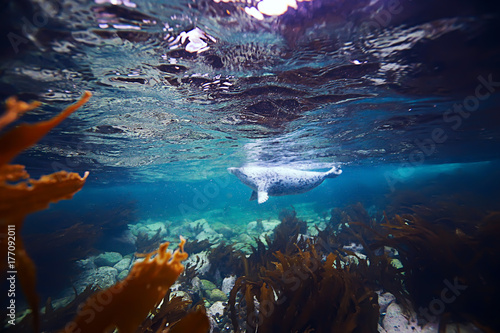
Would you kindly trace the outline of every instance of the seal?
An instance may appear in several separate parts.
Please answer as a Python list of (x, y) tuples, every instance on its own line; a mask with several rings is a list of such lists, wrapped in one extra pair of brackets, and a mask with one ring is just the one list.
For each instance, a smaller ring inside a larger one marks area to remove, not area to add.
[(227, 169), (229, 173), (233, 174), (240, 179), (241, 182), (253, 189), (250, 200), (257, 199), (259, 204), (266, 202), (270, 196), (280, 196), (298, 194), (309, 191), (318, 186), (327, 178), (335, 178), (343, 172), (336, 167), (326, 172), (322, 172), (306, 171), (283, 167), (244, 166), (239, 168), (231, 167)]

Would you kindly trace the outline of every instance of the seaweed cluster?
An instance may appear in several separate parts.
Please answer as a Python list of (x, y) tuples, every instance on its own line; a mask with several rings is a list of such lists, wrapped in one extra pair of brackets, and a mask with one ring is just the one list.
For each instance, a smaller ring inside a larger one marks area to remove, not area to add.
[(259, 279), (239, 278), (230, 294), (230, 317), (236, 333), (241, 331), (240, 322), (244, 322), (245, 332), (361, 332), (376, 332), (379, 316), (378, 298), (376, 293), (368, 287), (363, 277), (357, 273), (352, 263), (344, 266), (339, 256), (331, 253), (324, 260), (312, 245), (310, 250), (298, 252), (292, 255), (285, 255), (279, 251), (274, 254), (278, 262), (274, 262), (275, 268), (263, 271)]
[[(370, 247), (390, 246), (398, 251), (398, 258), (402, 264), (402, 280), (407, 296), (423, 320), (434, 321), (438, 316), (442, 319), (441, 328), (443, 332), (448, 321), (471, 322), (486, 332), (500, 332), (500, 326), (495, 319), (500, 295), (500, 286), (497, 279), (500, 274), (500, 265), (498, 259), (500, 255), (500, 213), (494, 212), (482, 217), (479, 221), (468, 221), (468, 225), (461, 223), (450, 223), (450, 219), (444, 216), (430, 221), (416, 214), (397, 215), (382, 226), (387, 229), (385, 234), (378, 234), (377, 239)], [(466, 233), (455, 225), (465, 227), (471, 231)]]
[(136, 252), (141, 254), (142, 253), (148, 253), (152, 251), (157, 248), (160, 244), (162, 238), (160, 234), (162, 229), (158, 229), (154, 236), (150, 238), (147, 233), (139, 232), (135, 241), (135, 244)]
[(371, 281), (370, 267), (365, 259), (357, 257), (357, 262), (348, 258), (346, 251), (340, 251), (341, 245), (337, 244), (332, 225), (327, 228), (332, 235), (325, 243), (326, 232), (315, 237), (307, 236), (307, 223), (297, 218), (295, 210), (284, 210), (279, 215), (281, 223), (275, 228), (273, 238), (267, 237), (264, 242), (256, 238), (257, 246), (252, 248), (252, 252), (248, 257), (242, 256), (245, 266), (244, 275), (239, 274), (229, 298), (229, 308), (231, 323), (235, 331), (262, 332), (376, 332), (379, 316), (378, 297)]

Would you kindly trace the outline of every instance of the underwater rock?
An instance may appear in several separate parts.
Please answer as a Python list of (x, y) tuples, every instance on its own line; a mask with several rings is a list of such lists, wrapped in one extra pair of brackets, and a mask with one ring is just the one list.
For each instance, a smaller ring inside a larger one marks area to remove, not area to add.
[(234, 285), (236, 280), (236, 276), (235, 275), (231, 275), (231, 276), (224, 278), (222, 282), (222, 286), (221, 290), (227, 295), (229, 295), (230, 292)]
[(98, 285), (101, 288), (107, 288), (115, 284), (116, 282), (116, 278), (118, 274), (118, 272), (115, 268), (107, 266), (103, 266), (98, 268), (94, 276), (94, 285)]
[(196, 277), (192, 279), (191, 284), (191, 289), (193, 293), (200, 293), (201, 289), (201, 281), (199, 277)]
[(268, 219), (266, 220), (262, 220), (262, 224), (264, 229), (264, 231), (273, 231), (281, 222), (280, 220), (276, 219)]
[(238, 243), (234, 246), (240, 248), (244, 247), (248, 244), (254, 243), (254, 241), (250, 235), (242, 233), (238, 238)]
[(207, 228), (211, 228), (210, 227), (207, 220), (203, 218), (198, 220), (188, 223), (189, 230), (190, 229), (194, 231), (194, 232), (204, 230)]
[(120, 253), (116, 252), (106, 252), (97, 256), (94, 260), (94, 264), (99, 267), (102, 266), (113, 266), (124, 258), (122, 256)]
[(154, 236), (154, 235), (160, 228), (160, 235), (163, 237), (167, 235), (168, 233), (165, 223), (161, 222), (157, 222), (155, 223), (144, 225), (145, 228), (149, 229), (148, 235), (150, 236)]
[(129, 272), (129, 270), (124, 270), (120, 272), (117, 277), (117, 281), (121, 281), (128, 276)]
[[(150, 236), (151, 231), (150, 230), (150, 229), (144, 226), (139, 226), (134, 229), (133, 229), (132, 233), (136, 236), (138, 236), (140, 234), (144, 234)], [(153, 234), (154, 236), (154, 233)]]
[(237, 234), (234, 229), (229, 227), (224, 226), (216, 229), (216, 231), (217, 233), (222, 235), (223, 238), (227, 239), (231, 239), (237, 235)]
[(207, 315), (215, 317), (218, 316), (223, 316), (225, 307), (222, 301), (217, 301), (208, 309), (207, 314)]
[(431, 330), (432, 326), (427, 326), (424, 331), (418, 324), (417, 319), (415, 313), (411, 313), (411, 317), (408, 319), (404, 314), (402, 307), (398, 303), (393, 302), (388, 306), (386, 314), (383, 320), (383, 327), (387, 333), (420, 333), (424, 332), (429, 333), (437, 333), (437, 327), (435, 331)]
[(216, 288), (216, 285), (210, 281), (208, 280), (202, 279), (200, 280), (201, 284), (200, 286), (203, 291), (210, 291)]
[(209, 297), (211, 302), (222, 301), (226, 301), (228, 300), (228, 296), (222, 291), (219, 289), (212, 289), (210, 293), (210, 297)]
[(217, 331), (213, 329), (219, 327), (219, 322), (224, 315), (224, 311), (225, 307), (223, 302), (221, 301), (217, 301), (210, 306), (207, 311), (207, 314), (210, 320), (212, 329), (211, 332), (217, 332)]
[(255, 231), (257, 228), (257, 221), (251, 221), (253, 222), (249, 222), (247, 226), (247, 232)]
[(117, 271), (122, 272), (120, 271), (126, 270), (129, 268), (131, 261), (131, 259), (129, 258), (124, 258), (121, 260), (113, 266)]
[(266, 220), (258, 219), (257, 221), (253, 221), (248, 223), (247, 228), (247, 232), (250, 233), (259, 233), (273, 231), (276, 227), (278, 225), (282, 222), (276, 219), (272, 219)]
[(378, 299), (378, 301), (380, 309), (380, 314), (385, 313), (389, 305), (396, 299), (394, 295), (388, 292), (381, 294), (379, 294)]
[(203, 251), (196, 254), (188, 258), (186, 262), (186, 266), (196, 266), (196, 270), (198, 274), (203, 275), (207, 273), (210, 269), (211, 266), (210, 261), (208, 258), (208, 253), (207, 251)]
[(400, 260), (398, 259), (392, 259), (391, 261), (391, 265), (397, 269), (403, 268), (403, 266)]
[(181, 297), (183, 301), (187, 301), (192, 302), (192, 300), (191, 296), (187, 292), (179, 290), (175, 290), (177, 291), (171, 291), (169, 296), (170, 300), (175, 297)]
[(216, 233), (213, 229), (209, 228), (202, 231), (196, 236), (196, 240), (200, 242), (206, 240), (210, 241), (212, 243), (216, 243), (218, 240), (219, 239), (223, 237), (223, 235), (221, 234)]

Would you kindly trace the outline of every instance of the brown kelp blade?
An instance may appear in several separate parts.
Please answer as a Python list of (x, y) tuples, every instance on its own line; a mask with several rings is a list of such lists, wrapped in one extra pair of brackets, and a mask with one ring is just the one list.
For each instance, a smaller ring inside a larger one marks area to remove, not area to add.
[[(0, 137), (0, 235), (6, 235), (8, 230), (16, 230), (17, 234), (15, 248), (12, 252), (16, 259), (15, 265), (10, 263), (8, 268), (12, 271), (17, 270), (18, 277), (28, 303), (33, 312), (33, 323), (35, 332), (39, 332), (39, 315), (38, 308), (39, 302), (36, 290), (36, 271), (34, 263), (25, 251), (20, 235), (25, 216), (33, 212), (47, 208), (50, 203), (71, 198), (73, 194), (80, 190), (88, 176), (88, 172), (82, 177), (75, 173), (69, 173), (62, 171), (46, 176), (42, 176), (39, 180), (29, 179), (29, 175), (22, 165), (6, 165), (23, 150), (33, 145), (63, 120), (87, 101), (91, 97), (91, 92), (85, 92), (81, 99), (50, 120), (31, 125), (26, 124), (18, 126)], [(6, 102), (7, 110), (0, 118), (0, 129), (12, 122), (24, 113), (38, 106), (39, 102), (29, 104), (10, 97)], [(3, 258), (7, 258), (7, 237), (0, 237), (0, 253)], [(0, 268), (4, 272), (8, 262), (1, 261)]]
[(27, 148), (35, 144), (53, 128), (59, 124), (72, 113), (88, 101), (91, 96), (90, 92), (86, 91), (80, 100), (73, 104), (61, 112), (60, 114), (49, 120), (33, 124), (23, 124), (15, 128), (4, 135), (0, 139), (0, 166), (8, 163), (22, 151)]

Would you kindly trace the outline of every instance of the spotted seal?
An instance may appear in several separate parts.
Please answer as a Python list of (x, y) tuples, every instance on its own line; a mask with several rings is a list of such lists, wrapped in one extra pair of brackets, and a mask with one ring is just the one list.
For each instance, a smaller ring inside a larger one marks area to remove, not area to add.
[(244, 166), (240, 168), (229, 167), (227, 171), (236, 176), (246, 185), (253, 189), (250, 200), (257, 199), (259, 204), (266, 202), (270, 196), (280, 196), (304, 193), (318, 186), (327, 178), (335, 178), (343, 172), (336, 167), (326, 172), (320, 172), (306, 171), (283, 167)]

